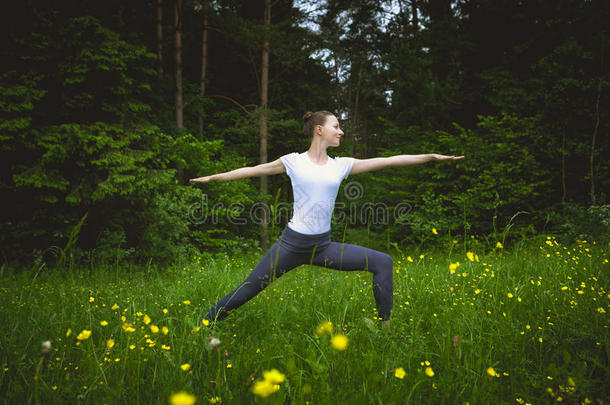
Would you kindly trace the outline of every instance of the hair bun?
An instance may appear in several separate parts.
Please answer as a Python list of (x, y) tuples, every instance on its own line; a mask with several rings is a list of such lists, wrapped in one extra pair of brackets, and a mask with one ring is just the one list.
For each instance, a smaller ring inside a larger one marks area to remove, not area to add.
[(304, 122), (308, 122), (307, 121), (312, 118), (313, 114), (311, 111), (307, 111), (303, 117)]

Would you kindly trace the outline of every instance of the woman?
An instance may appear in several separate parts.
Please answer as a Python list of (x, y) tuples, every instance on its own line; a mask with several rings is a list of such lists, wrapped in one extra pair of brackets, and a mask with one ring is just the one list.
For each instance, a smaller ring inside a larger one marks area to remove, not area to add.
[(445, 156), (436, 154), (410, 155), (400, 155), (384, 158), (361, 159), (347, 158), (330, 158), (327, 154), (328, 147), (338, 147), (344, 134), (336, 117), (328, 111), (319, 111), (314, 113), (308, 112), (304, 117), (304, 135), (308, 136), (311, 142), (309, 149), (302, 153), (291, 153), (271, 162), (251, 167), (246, 167), (223, 173), (192, 179), (190, 183), (206, 183), (212, 181), (227, 181), (257, 176), (287, 173), (291, 180), (294, 198), (293, 216), (279, 238), (249, 275), (244, 282), (212, 306), (204, 318), (210, 321), (217, 321), (226, 317), (228, 312), (242, 305), (259, 293), (273, 280), (299, 265), (310, 264), (344, 271), (367, 270), (373, 273), (373, 292), (381, 322), (389, 330), (389, 318), (393, 303), (393, 269), (392, 258), (387, 254), (359, 246), (330, 241), (330, 226), (335, 200), (341, 181), (349, 175), (371, 171), (393, 166), (415, 165), (431, 161), (459, 160), (464, 157)]

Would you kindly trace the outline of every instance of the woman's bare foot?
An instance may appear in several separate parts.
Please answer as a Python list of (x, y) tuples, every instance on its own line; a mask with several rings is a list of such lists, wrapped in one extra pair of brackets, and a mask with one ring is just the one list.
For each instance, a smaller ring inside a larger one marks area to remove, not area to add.
[[(366, 324), (369, 329), (374, 329), (375, 327), (376, 326), (374, 321), (369, 318), (365, 317), (364, 320)], [(382, 327), (385, 331), (389, 333), (390, 331), (390, 322), (389, 320), (387, 321), (380, 321), (380, 323)]]

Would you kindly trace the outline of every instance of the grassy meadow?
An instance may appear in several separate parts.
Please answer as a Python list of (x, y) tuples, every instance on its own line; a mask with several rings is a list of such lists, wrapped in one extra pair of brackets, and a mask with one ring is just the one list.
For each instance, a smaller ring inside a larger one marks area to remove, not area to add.
[(164, 269), (131, 268), (119, 264), (112, 268), (73, 268), (51, 271), (43, 267), (18, 272), (2, 267), (0, 292), (0, 399), (6, 404), (200, 404), (285, 403), (308, 404), (424, 404), (435, 403), (460, 404), (601, 404), (609, 401), (610, 248), (607, 242), (582, 241), (566, 246), (551, 237), (542, 236), (538, 239), (508, 247), (454, 244), (441, 251), (406, 251), (394, 255), (394, 304), (390, 332), (363, 320), (376, 314), (369, 272), (342, 272), (307, 266), (292, 270), (212, 329), (197, 323), (211, 305), (241, 282), (261, 257), (262, 252), (185, 258), (183, 263)]

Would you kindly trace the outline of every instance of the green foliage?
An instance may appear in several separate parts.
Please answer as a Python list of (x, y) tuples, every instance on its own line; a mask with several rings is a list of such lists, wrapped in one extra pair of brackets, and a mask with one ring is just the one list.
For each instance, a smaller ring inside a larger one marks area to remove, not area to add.
[(552, 211), (550, 221), (554, 227), (564, 234), (566, 239), (571, 240), (597, 240), (603, 243), (610, 235), (610, 206), (606, 205), (583, 207), (580, 205), (571, 203), (557, 208)]
[[(379, 173), (369, 177), (363, 177), (364, 189), (372, 192), (373, 196), (366, 195), (367, 200), (384, 201), (391, 209), (401, 202), (409, 203), (412, 208), (406, 216), (409, 232), (405, 232), (404, 225), (396, 223), (390, 231), (403, 242), (422, 242), (430, 238), (432, 227), (442, 234), (457, 235), (498, 233), (510, 223), (510, 218), (517, 213), (525, 211), (531, 215), (544, 206), (549, 186), (550, 171), (541, 164), (531, 145), (542, 137), (537, 120), (533, 118), (526, 119), (505, 115), (497, 117), (481, 117), (476, 129), (468, 130), (456, 124), (453, 133), (441, 131), (422, 131), (415, 127), (409, 128), (402, 137), (411, 140), (407, 148), (400, 152), (417, 154), (419, 150), (435, 151), (439, 153), (467, 157), (462, 161), (450, 164), (436, 163)], [(388, 131), (397, 131), (387, 120)], [(396, 154), (392, 149), (386, 154)]]
[[(300, 135), (304, 111), (326, 109), (337, 113), (346, 132), (345, 143), (330, 155), (364, 158), (402, 154), (438, 153), (467, 155), (458, 165), (430, 163), (413, 168), (394, 168), (347, 179), (361, 184), (364, 193), (354, 200), (339, 194), (337, 214), (348, 214), (353, 207), (359, 219), (335, 225), (335, 233), (386, 250), (399, 244), (431, 242), (432, 226), (444, 235), (443, 244), (457, 235), (488, 234), (492, 239), (522, 238), (539, 229), (569, 230), (569, 235), (584, 235), (589, 218), (585, 205), (605, 206), (610, 175), (608, 128), (607, 90), (609, 42), (607, 36), (608, 3), (568, 0), (549, 10), (536, 1), (522, 5), (484, 0), (468, 0), (455, 5), (435, 1), (402, 2), (399, 14), (385, 2), (330, 1), (306, 11), (287, 0), (273, 2), (271, 27), (263, 26), (263, 5), (243, 0), (211, 3), (206, 93), (200, 96), (201, 58), (201, 7), (194, 3), (182, 8), (184, 128), (177, 129), (174, 120), (173, 36), (168, 17), (163, 19), (162, 61), (156, 60), (153, 2), (126, 3), (111, 7), (95, 3), (77, 6), (34, 0), (18, 3), (3, 23), (8, 34), (0, 37), (5, 54), (0, 72), (0, 190), (7, 205), (0, 227), (3, 260), (52, 256), (49, 247), (66, 245), (74, 228), (86, 214), (76, 249), (93, 250), (91, 260), (170, 260), (190, 250), (238, 249), (258, 238), (258, 229), (249, 212), (259, 203), (287, 204), (293, 197), (287, 176), (272, 176), (266, 197), (259, 192), (257, 179), (192, 188), (187, 179), (259, 163), (259, 118), (265, 113), (269, 123), (268, 160), (274, 160), (287, 153), (306, 150), (307, 141)], [(260, 109), (260, 50), (266, 33), (271, 40), (269, 107)], [(581, 203), (578, 213), (563, 212), (563, 203)], [(381, 203), (387, 219), (378, 216)], [(274, 223), (275, 234), (284, 223)]]

